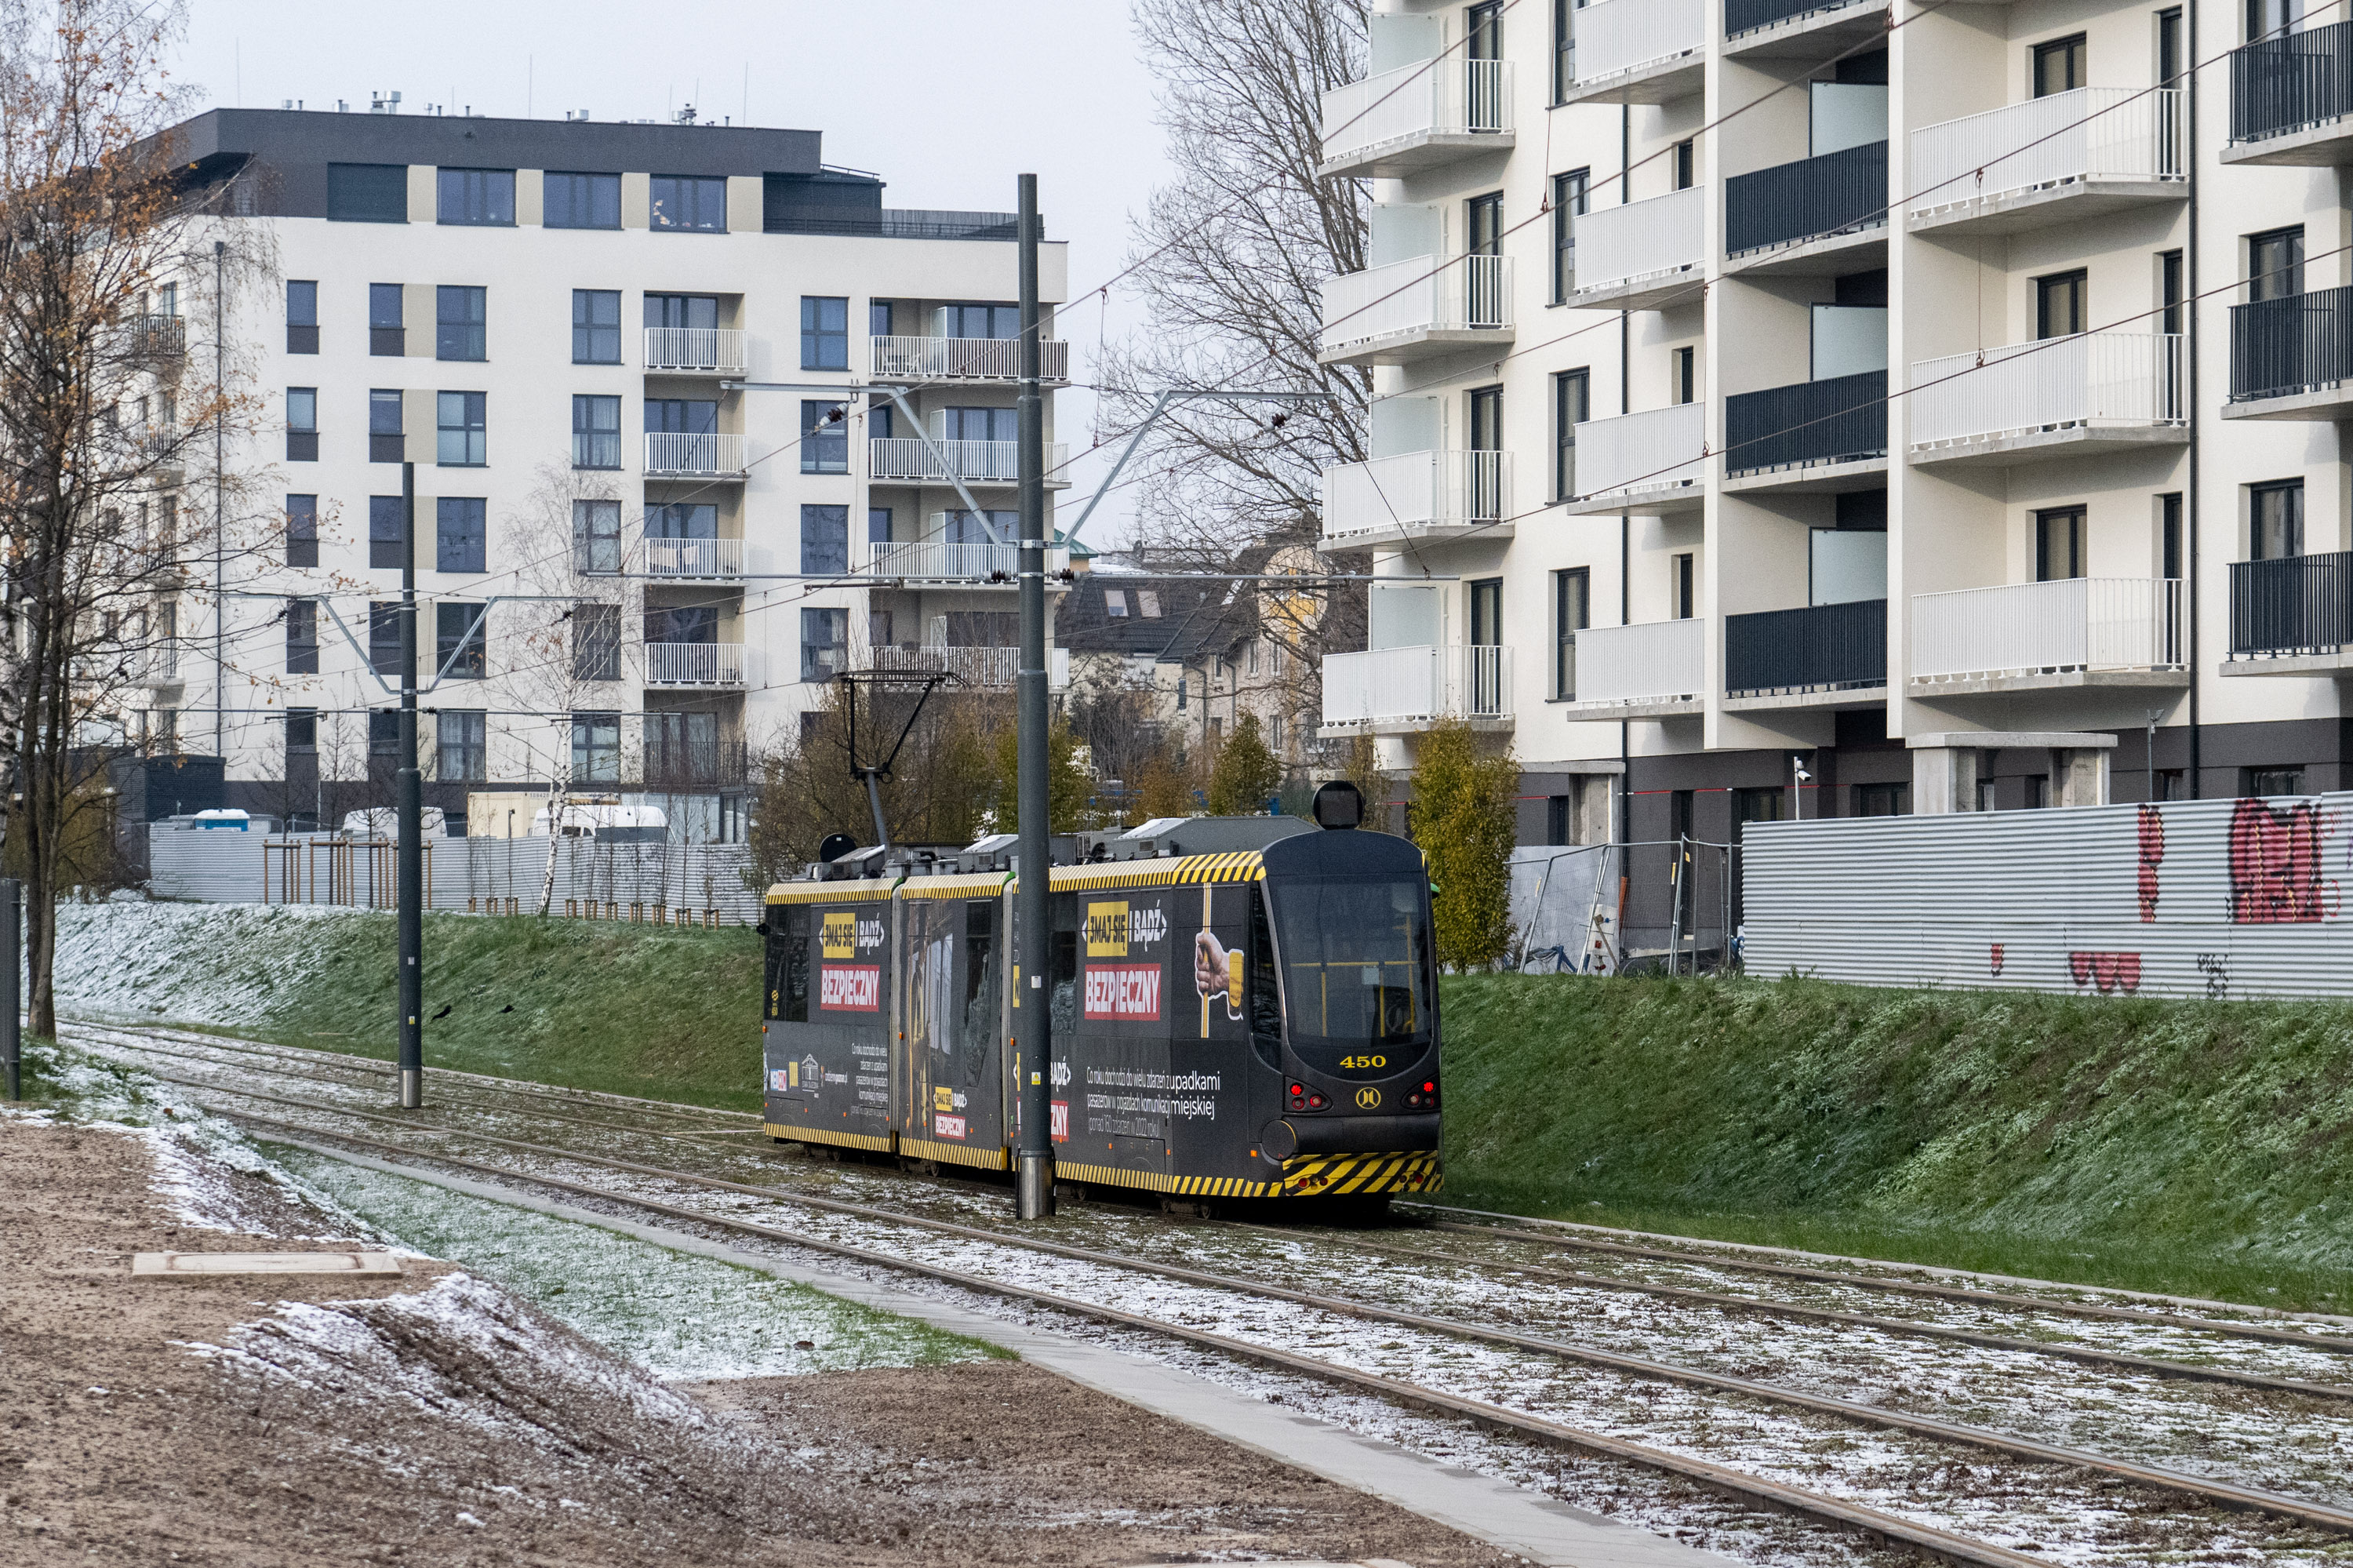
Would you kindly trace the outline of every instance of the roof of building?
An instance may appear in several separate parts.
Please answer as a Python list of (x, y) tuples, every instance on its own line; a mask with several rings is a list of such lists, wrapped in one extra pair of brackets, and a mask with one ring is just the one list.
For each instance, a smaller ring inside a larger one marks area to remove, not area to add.
[(1196, 662), (1207, 655), (1226, 652), (1251, 634), (1256, 623), (1255, 596), (1215, 577), (1148, 574), (1129, 570), (1107, 572), (1100, 568), (1080, 575), (1060, 599), (1055, 619), (1055, 644), (1077, 655), (1105, 654), (1172, 662)]

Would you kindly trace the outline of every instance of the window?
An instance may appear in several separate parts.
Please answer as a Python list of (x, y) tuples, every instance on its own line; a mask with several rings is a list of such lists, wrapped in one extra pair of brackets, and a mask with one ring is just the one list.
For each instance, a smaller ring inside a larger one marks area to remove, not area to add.
[(486, 677), (486, 643), (485, 606), (480, 603), (443, 600), (435, 606), (437, 641), (435, 667), (443, 679), (476, 680)]
[(1551, 103), (1560, 104), (1577, 81), (1575, 35), (1572, 14), (1577, 7), (1576, 0), (1552, 0), (1553, 45)]
[(1553, 696), (1560, 700), (1574, 700), (1576, 694), (1576, 632), (1589, 627), (1590, 584), (1588, 567), (1555, 571)]
[(893, 323), (893, 304), (891, 301), (876, 300), (869, 302), (869, 333), (871, 336), (884, 337), (894, 335)]
[(1577, 426), (1589, 418), (1589, 371), (1580, 369), (1557, 374), (1554, 378), (1555, 454), (1554, 492), (1556, 499), (1567, 500), (1577, 494), (1576, 464)]
[(316, 461), (318, 458), (317, 392), (315, 387), (289, 387), (286, 394), (287, 461)]
[(1136, 593), (1136, 603), (1140, 618), (1156, 620), (1163, 616), (1158, 591), (1151, 589), (1139, 589)]
[(480, 782), (487, 779), (486, 713), (481, 710), (444, 710), (437, 715), (434, 778), (442, 782)]
[(572, 503), (576, 569), (585, 573), (617, 573), (621, 567), (621, 524), (620, 503), (616, 500), (578, 500)]
[(2183, 575), (2183, 495), (2179, 493), (2170, 493), (2158, 496), (2158, 518), (2160, 577), (2179, 580)]
[(481, 361), (486, 359), (485, 304), (486, 290), (480, 287), (441, 286), (437, 289), (437, 358), (446, 361)]
[(620, 779), (620, 716), (617, 713), (577, 712), (572, 715), (572, 776), (576, 782), (612, 782)]
[(1679, 191), (1691, 188), (1695, 183), (1695, 141), (1686, 140), (1673, 144), (1672, 158), (1673, 189)]
[(330, 221), (401, 223), (407, 222), (407, 167), (401, 164), (328, 164), (327, 217)]
[(405, 502), (401, 495), (372, 495), (369, 499), (369, 566), (372, 569), (399, 569), (404, 566), (403, 545)]
[(1551, 297), (1553, 303), (1564, 303), (1576, 287), (1576, 220), (1588, 211), (1589, 170), (1579, 170), (1554, 176), (1552, 186), (1553, 270)]
[(648, 509), (645, 514), (645, 530), (648, 537), (671, 539), (711, 539), (716, 537), (716, 505), (709, 503), (671, 503), (658, 504)]
[(825, 400), (802, 400), (801, 407), (800, 469), (803, 473), (846, 473), (849, 470), (849, 443), (846, 403)]
[(515, 220), (515, 172), (512, 170), (491, 170), (442, 167), (437, 170), (438, 198), (437, 217), (441, 225), (512, 226)]
[(1127, 617), (1129, 612), (1124, 590), (1106, 588), (1103, 594), (1106, 617), (1113, 619), (1123, 619)]
[(621, 398), (616, 395), (575, 395), (572, 398), (573, 466), (576, 469), (617, 470), (621, 467)]
[(801, 300), (801, 368), (807, 370), (846, 370), (848, 366), (848, 338), (847, 326), (849, 302), (846, 298), (803, 296)]
[(571, 612), (573, 637), (573, 676), (579, 681), (608, 682), (620, 680), (621, 608), (617, 604), (577, 602)]
[(620, 323), (621, 297), (618, 291), (578, 290), (573, 291), (573, 361), (578, 364), (619, 365), (622, 361)]
[(2087, 36), (2079, 34), (2033, 46), (2031, 53), (2033, 96), (2040, 98), (2086, 87)]
[(2158, 255), (2159, 331), (2167, 334), (2182, 334), (2186, 330), (2186, 302), (2184, 252), (2176, 249)]
[(1467, 395), (1469, 459), (1467, 467), (1465, 501), (1470, 517), (1481, 520), (1500, 519), (1504, 514), (1502, 438), (1503, 390), (1502, 387), (1472, 389)]
[(1857, 786), (1855, 789), (1855, 815), (1862, 817), (1885, 817), (1909, 814), (1909, 788), (1907, 784), (1896, 782)]
[(2296, 480), (2253, 485), (2249, 489), (2249, 559), (2261, 561), (2302, 556), (2303, 550), (2304, 481)]
[(1495, 646), (1501, 643), (1500, 626), (1503, 584), (1500, 578), (1475, 580), (1468, 585), (1469, 622), (1468, 641), (1475, 647)]
[(891, 542), (892, 528), (892, 509), (888, 507), (869, 507), (867, 516), (867, 539), (871, 545), (886, 546)]
[(397, 603), (376, 601), (369, 605), (369, 660), (371, 668), (378, 676), (396, 680), (401, 674), (400, 607)]
[(316, 355), (319, 351), (317, 304), (317, 284), (315, 281), (289, 281), (286, 286), (287, 354)]
[(1477, 60), (1497, 60), (1503, 58), (1502, 14), (1510, 0), (1482, 0), (1467, 9), (1465, 15), (1465, 53), (1467, 58)]
[(617, 174), (548, 171), (543, 176), (543, 226), (547, 228), (617, 229), (620, 226), (620, 176)]
[(943, 335), (950, 338), (1010, 340), (1019, 336), (1019, 317), (1018, 304), (962, 302), (943, 306)]
[(685, 232), (725, 232), (727, 226), (725, 179), (719, 177), (658, 175), (651, 176), (649, 226), (652, 229)]
[(1693, 619), (1695, 615), (1695, 587), (1694, 555), (1687, 552), (1672, 556), (1672, 620)]
[(717, 328), (719, 301), (715, 295), (649, 294), (644, 297), (644, 323), (648, 328), (701, 330), (712, 330)]
[(668, 711), (648, 713), (645, 716), (646, 770), (649, 779), (673, 784), (716, 782), (718, 776), (718, 715), (712, 712)]
[(712, 606), (676, 606), (645, 610), (643, 623), (645, 641), (655, 644), (709, 646), (717, 643), (718, 609)]
[(2249, 300), (2254, 303), (2304, 293), (2303, 275), (2305, 250), (2303, 228), (2299, 226), (2249, 236)]
[(2305, 770), (2299, 767), (2283, 768), (2252, 768), (2244, 770), (2242, 794), (2253, 797), (2299, 796), (2305, 793)]
[(317, 750), (317, 710), (310, 708), (289, 708), (286, 712), (285, 730), (287, 752), (290, 758), (297, 756), (315, 757)]
[(2049, 339), (2079, 334), (2085, 331), (2087, 277), (2083, 270), (2035, 279), (2038, 339)]
[(1015, 442), (1018, 437), (1018, 409), (1011, 408), (976, 408), (953, 407), (944, 410), (944, 439), (948, 440)]
[(2183, 12), (2181, 7), (2176, 6), (2158, 12), (2156, 17), (2158, 80), (2162, 86), (2177, 86), (2180, 84), (2187, 64), (2184, 49)]
[(286, 672), (290, 674), (315, 674), (319, 673), (318, 622), (318, 606), (316, 600), (305, 599), (289, 599), (286, 604)]
[(849, 507), (842, 505), (803, 505), (800, 509), (800, 572), (805, 575), (841, 575), (849, 571), (848, 535)]
[(437, 499), (437, 548), (436, 569), (443, 572), (479, 573), (486, 571), (486, 500), (482, 498), (442, 497)]
[(370, 462), (401, 462), (406, 456), (403, 408), (403, 394), (397, 389), (378, 389), (370, 390), (368, 408), (369, 458)]
[(2252, 42), (2285, 31), (2303, 17), (2305, 0), (2245, 0), (2247, 40)]
[(1685, 346), (1672, 350), (1672, 395), (1677, 405), (1687, 405), (1696, 400), (1696, 347)]
[(395, 283), (370, 283), (369, 288), (370, 355), (377, 356), (397, 356), (405, 354), (404, 307), (405, 290), (402, 285)]
[(2034, 514), (2036, 565), (2036, 580), (2047, 582), (2086, 577), (2086, 511), (2081, 506), (2041, 510)]
[(480, 392), (444, 392), (438, 393), (438, 463), (441, 466), (482, 466), (486, 464), (486, 395)]
[(847, 667), (847, 641), (848, 610), (837, 609), (803, 609), (800, 612), (801, 640), (801, 679), (805, 682), (827, 681)]
[(1498, 192), (1472, 197), (1467, 201), (1469, 254), (1476, 256), (1501, 256), (1504, 230), (1503, 196)]
[(289, 494), (286, 499), (286, 565), (290, 567), (314, 567), (318, 566), (317, 494)]
[(651, 433), (710, 434), (715, 430), (718, 406), (715, 400), (649, 397), (644, 401), (646, 429)]

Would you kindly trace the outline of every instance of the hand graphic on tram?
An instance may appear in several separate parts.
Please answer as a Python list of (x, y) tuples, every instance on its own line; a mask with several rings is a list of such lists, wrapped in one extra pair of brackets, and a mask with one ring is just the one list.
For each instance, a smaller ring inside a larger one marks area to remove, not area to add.
[(1198, 994), (1206, 998), (1226, 991), (1229, 985), (1229, 952), (1209, 930), (1202, 929), (1197, 933), (1195, 947), (1195, 976)]

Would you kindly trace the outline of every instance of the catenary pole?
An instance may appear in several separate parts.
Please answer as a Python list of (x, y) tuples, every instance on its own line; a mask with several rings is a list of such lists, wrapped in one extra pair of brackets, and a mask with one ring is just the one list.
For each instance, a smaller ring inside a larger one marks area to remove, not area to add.
[(1019, 535), (1018, 593), (1021, 642), (1017, 681), (1018, 728), (1018, 890), (1017, 903), (1019, 1021), (1017, 1034), (1019, 1105), (1017, 1180), (1017, 1219), (1042, 1219), (1052, 1212), (1052, 1160), (1050, 1139), (1051, 1048), (1046, 974), (1049, 967), (1049, 823), (1047, 677), (1045, 652), (1042, 398), (1038, 262), (1039, 228), (1035, 175), (1018, 175), (1019, 396), (1018, 404)]
[(415, 587), (416, 512), (414, 463), (404, 461), (402, 480), (402, 597), (398, 612), (401, 666), (397, 775), (398, 1053), (400, 1106), (411, 1109), (421, 1107), (422, 1054), (421, 919), (422, 893), (421, 788), (417, 764), (417, 611)]

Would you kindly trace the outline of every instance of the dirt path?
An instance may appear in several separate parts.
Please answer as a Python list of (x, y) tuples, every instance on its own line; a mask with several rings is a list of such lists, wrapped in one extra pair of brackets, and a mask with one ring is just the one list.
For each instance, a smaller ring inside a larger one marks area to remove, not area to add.
[[(408, 1278), (132, 1279), (134, 1251), (279, 1249), (288, 1242), (188, 1225), (154, 1192), (157, 1155), (135, 1134), (0, 1120), (0, 1562), (249, 1565), (390, 1563), (469, 1564), (818, 1563), (845, 1567), (957, 1563), (1109, 1565), (1240, 1556), (1397, 1559), (1428, 1568), (1489, 1568), (1508, 1560), (1435, 1524), (1015, 1363), (890, 1370), (664, 1388), (527, 1307), (443, 1265), (412, 1264)], [(315, 1235), (324, 1224), (257, 1179), (223, 1177), (256, 1230)]]

